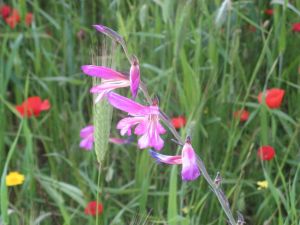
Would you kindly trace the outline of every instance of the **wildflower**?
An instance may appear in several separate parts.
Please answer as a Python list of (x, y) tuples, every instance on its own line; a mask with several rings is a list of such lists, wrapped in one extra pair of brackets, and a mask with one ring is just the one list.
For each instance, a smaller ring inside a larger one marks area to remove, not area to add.
[(159, 120), (159, 107), (157, 106), (157, 102), (153, 102), (153, 106), (144, 106), (118, 94), (112, 92), (108, 94), (108, 100), (110, 104), (119, 109), (128, 113), (132, 117), (127, 117), (119, 121), (117, 125), (117, 129), (119, 129), (122, 136), (126, 134), (130, 136), (132, 127), (136, 126), (134, 133), (141, 136), (138, 141), (138, 146), (142, 149), (149, 147), (153, 147), (157, 150), (161, 150), (164, 144), (163, 140), (160, 136), (160, 134), (164, 134), (166, 131), (160, 123)]
[(199, 168), (197, 164), (197, 157), (192, 146), (191, 147), (191, 142), (189, 137), (188, 136), (185, 144), (184, 144), (181, 155), (169, 156), (160, 154), (154, 151), (150, 150), (149, 151), (150, 155), (154, 158), (159, 162), (165, 163), (168, 164), (182, 164), (182, 170), (181, 172), (182, 180), (187, 181), (195, 180), (195, 179), (201, 175)]
[(116, 144), (123, 145), (121, 144), (125, 145), (131, 143), (133, 138), (131, 135), (130, 137), (126, 139), (118, 138), (109, 138), (109, 142)]
[(267, 9), (263, 12), (267, 15), (272, 16), (273, 14), (273, 9)]
[(234, 111), (234, 115), (233, 113), (235, 119), (239, 119), (241, 123), (242, 122), (247, 121), (249, 117), (249, 113), (250, 114), (247, 110), (241, 109), (243, 110), (239, 110), (235, 112)]
[(277, 88), (273, 88), (271, 89), (267, 89), (265, 93), (261, 92), (258, 96), (258, 101), (261, 105), (263, 99), (263, 95), (264, 95), (265, 101), (267, 106), (271, 109), (275, 109), (280, 107), (285, 93), (286, 92), (282, 89)]
[(89, 65), (85, 65), (81, 67), (82, 71), (87, 75), (95, 77), (102, 78), (103, 79), (101, 84), (95, 86), (90, 89), (90, 92), (98, 95), (95, 100), (95, 103), (99, 102), (107, 93), (115, 89), (130, 86), (130, 82), (126, 76), (121, 73), (109, 68), (101, 66)]
[(18, 11), (14, 9), (15, 10), (13, 10), (11, 15), (5, 19), (6, 23), (12, 28), (10, 29), (14, 29), (18, 22), (19, 24), (20, 20), (20, 16)]
[(22, 117), (30, 117), (34, 115), (36, 117), (38, 117), (41, 111), (44, 111), (49, 110), (51, 106), (50, 105), (49, 101), (47, 100), (42, 101), (40, 97), (38, 96), (32, 96), (34, 97), (30, 97), (20, 105), (18, 105), (16, 106), (16, 110), (19, 112)]
[(137, 94), (139, 86), (140, 80), (140, 74), (139, 63), (137, 57), (133, 56), (129, 75), (130, 81), (130, 87), (133, 98), (135, 98)]
[(24, 175), (23, 175), (18, 172), (10, 172), (6, 177), (6, 185), (9, 186), (14, 186), (19, 185), (23, 183), (25, 179)]
[(292, 31), (296, 32), (300, 32), (300, 23), (294, 23), (292, 26)]
[(33, 20), (33, 14), (31, 13), (27, 13), (25, 17), (25, 24), (26, 26), (30, 26)]
[(258, 190), (267, 189), (268, 187), (268, 183), (265, 179), (264, 181), (259, 181), (257, 182), (258, 188)]
[(174, 128), (178, 129), (183, 127), (184, 125), (185, 127), (186, 122), (186, 118), (183, 116), (179, 116), (177, 117), (173, 117), (171, 120), (172, 124), (174, 127)]
[(3, 19), (5, 19), (10, 15), (11, 11), (11, 7), (7, 5), (2, 5), (0, 8), (0, 12)]
[(82, 139), (80, 143), (80, 147), (85, 149), (87, 150), (91, 150), (93, 148), (94, 138), (94, 126), (92, 125), (91, 125), (84, 127), (80, 132), (80, 136)]
[(103, 210), (103, 206), (102, 204), (97, 202), (98, 201), (92, 201), (88, 203), (85, 209), (85, 214), (88, 215), (94, 216), (102, 214)]
[(266, 145), (268, 146), (263, 146), (259, 148), (257, 154), (261, 159), (261, 160), (265, 160), (263, 161), (267, 160), (268, 161), (274, 158), (275, 154), (275, 149), (274, 151), (273, 147)]

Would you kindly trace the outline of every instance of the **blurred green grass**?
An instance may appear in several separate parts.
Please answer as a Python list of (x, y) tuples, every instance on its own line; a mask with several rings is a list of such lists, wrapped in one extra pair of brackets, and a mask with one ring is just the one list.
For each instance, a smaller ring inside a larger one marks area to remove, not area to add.
[[(1, 220), (9, 219), (11, 224), (95, 224), (96, 219), (84, 215), (84, 203), (94, 200), (100, 195), (105, 210), (98, 224), (225, 224), (226, 219), (215, 197), (202, 179), (188, 183), (181, 182), (179, 178), (179, 168), (156, 164), (148, 157), (147, 152), (138, 150), (134, 143), (128, 146), (109, 146), (101, 178), (102, 188), (97, 187), (98, 170), (95, 153), (79, 149), (79, 130), (92, 121), (92, 97), (88, 91), (93, 81), (81, 74), (80, 65), (91, 63), (92, 52), (100, 48), (106, 38), (92, 29), (91, 24), (103, 24), (119, 32), (126, 40), (130, 51), (139, 57), (143, 81), (148, 85), (149, 92), (159, 96), (162, 109), (170, 116), (185, 115), (188, 120), (187, 129), (180, 130), (184, 138), (192, 125), (193, 146), (204, 162), (212, 178), (219, 170), (224, 178), (223, 187), (234, 211), (244, 214), (247, 224), (299, 224), (300, 219), (299, 176), (299, 111), (299, 69), (300, 63), (299, 48), (300, 34), (291, 32), (291, 23), (300, 21), (299, 15), (280, 5), (274, 5), (274, 16), (265, 15), (264, 10), (271, 7), (265, 1), (234, 1), (232, 9), (221, 27), (214, 26), (216, 13), (221, 1), (170, 0), (140, 1), (68, 1), (32, 1), (5, 1), (19, 10), (23, 16), (28, 10), (34, 13), (34, 22), (29, 28), (19, 24), (13, 31), (1, 20), (0, 46), (0, 137), (0, 170), (2, 175), (1, 188)], [(28, 96), (34, 95), (49, 98), (52, 108), (38, 117), (22, 121), (13, 112), (13, 106), (20, 103)], [(270, 110), (257, 104), (257, 96), (260, 91), (273, 87), (280, 87), (286, 90), (285, 101), (279, 110)], [(3, 181), (7, 171), (18, 170), (27, 177), (23, 185), (8, 189), (7, 197)], [(269, 162), (260, 163), (256, 156), (256, 151), (261, 144), (271, 144), (276, 150), (276, 158)], [(242, 125), (233, 119), (233, 112), (245, 106), (252, 113), (248, 121)], [(129, 66), (122, 52), (118, 50), (118, 55), (114, 63), (117, 69), (128, 72)], [(166, 141), (164, 153), (173, 155), (177, 148), (172, 142)], [(255, 182), (266, 179), (269, 183), (269, 189), (258, 191)], [(290, 1), (296, 8), (300, 9), (300, 0)], [(77, 35), (80, 30), (84, 30), (85, 36), (82, 40)], [(115, 111), (113, 128), (120, 114)], [(118, 136), (116, 129), (112, 128), (112, 136)], [(164, 139), (170, 141), (171, 135), (167, 134)], [(7, 216), (6, 203), (11, 211)], [(112, 175), (111, 179), (105, 179), (108, 173)], [(267, 27), (263, 26), (266, 20), (270, 22)]]

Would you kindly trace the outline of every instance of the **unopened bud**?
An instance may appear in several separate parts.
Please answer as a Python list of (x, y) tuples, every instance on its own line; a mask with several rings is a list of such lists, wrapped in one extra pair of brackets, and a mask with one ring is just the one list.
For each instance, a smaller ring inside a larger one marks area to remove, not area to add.
[(214, 180), (214, 182), (217, 187), (218, 188), (222, 182), (222, 178), (219, 172), (217, 172), (217, 174)]

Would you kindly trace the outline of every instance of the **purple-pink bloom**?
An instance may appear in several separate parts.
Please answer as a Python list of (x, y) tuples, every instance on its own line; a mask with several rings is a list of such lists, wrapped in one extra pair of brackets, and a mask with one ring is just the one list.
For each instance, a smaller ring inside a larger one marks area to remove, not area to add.
[(107, 93), (115, 89), (130, 86), (130, 82), (127, 76), (126, 76), (119, 72), (107, 67), (91, 65), (85, 65), (81, 67), (82, 71), (87, 75), (94, 77), (102, 78), (102, 83), (98, 85), (94, 86), (90, 89), (90, 92), (94, 94), (98, 94), (98, 95), (95, 100), (95, 103), (99, 102)]
[(127, 117), (119, 121), (116, 128), (120, 130), (121, 135), (131, 135), (131, 128), (135, 126), (134, 134), (141, 136), (138, 141), (138, 146), (142, 149), (149, 147), (153, 147), (157, 150), (161, 150), (164, 144), (164, 142), (160, 135), (165, 133), (166, 131), (160, 123), (159, 120), (159, 107), (156, 105), (148, 106), (144, 106), (132, 100), (125, 97), (119, 95), (111, 91), (107, 96), (110, 104), (119, 109), (128, 113), (132, 117)]
[(130, 80), (130, 87), (133, 98), (135, 98), (137, 95), (139, 87), (140, 79), (140, 74), (139, 63), (137, 57), (133, 56), (131, 64), (129, 76)]
[(163, 155), (151, 150), (149, 150), (150, 155), (154, 158), (159, 162), (165, 163), (168, 164), (182, 164), (182, 173), (181, 171), (182, 180), (187, 181), (189, 181), (197, 179), (201, 174), (199, 168), (197, 164), (197, 157), (192, 146), (191, 145), (190, 140), (188, 137), (187, 140), (182, 150), (182, 154), (180, 155), (171, 156)]
[(109, 140), (109, 142), (116, 144), (122, 145), (123, 144), (125, 145), (131, 143), (133, 139), (132, 137), (126, 138), (128, 139), (116, 138), (110, 137)]
[(93, 148), (94, 138), (94, 126), (92, 125), (91, 125), (84, 127), (80, 132), (80, 136), (82, 139), (80, 143), (80, 147), (85, 149), (87, 150), (91, 150)]

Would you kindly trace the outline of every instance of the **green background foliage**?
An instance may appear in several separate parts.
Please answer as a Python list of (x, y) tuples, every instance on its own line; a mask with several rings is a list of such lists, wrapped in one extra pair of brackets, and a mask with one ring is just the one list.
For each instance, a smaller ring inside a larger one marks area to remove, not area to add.
[[(81, 73), (80, 65), (92, 63), (92, 55), (100, 50), (104, 42), (111, 43), (105, 36), (91, 29), (93, 24), (103, 24), (119, 32), (126, 41), (130, 52), (139, 57), (142, 79), (147, 85), (150, 93), (160, 98), (160, 108), (170, 116), (185, 115), (188, 120), (186, 128), (180, 130), (183, 139), (187, 133), (192, 133), (194, 149), (204, 162), (209, 173), (213, 177), (219, 170), (224, 178), (222, 184), (234, 213), (241, 212), (248, 224), (299, 224), (299, 174), (300, 161), (299, 146), (300, 57), (299, 53), (300, 33), (291, 32), (291, 24), (300, 21), (299, 15), (281, 5), (274, 5), (274, 16), (264, 15), (264, 10), (271, 7), (267, 1), (233, 1), (231, 10), (225, 15), (223, 24), (215, 26), (217, 10), (222, 2), (218, 0), (152, 0), (73, 1), (69, 0), (46, 1), (30, 0), (16, 0), (4, 2), (18, 9), (23, 17), (29, 11), (34, 13), (34, 21), (30, 28), (21, 23), (13, 31), (0, 19), (0, 130), (1, 222), (9, 220), (9, 224), (217, 224), (225, 224), (226, 219), (215, 197), (202, 177), (186, 184), (180, 180), (180, 167), (157, 164), (151, 159), (146, 150), (140, 151), (135, 142), (129, 145), (109, 145), (98, 186), (98, 166), (95, 153), (79, 149), (79, 130), (93, 121), (93, 99), (89, 91), (93, 80)], [(48, 112), (44, 112), (37, 118), (21, 119), (13, 107), (34, 94), (49, 100), (53, 108)], [(257, 102), (258, 93), (271, 87), (280, 87), (286, 91), (281, 109), (271, 110)], [(98, 219), (85, 215), (84, 210), (86, 202), (101, 198), (105, 210)], [(25, 175), (25, 184), (7, 189), (3, 183), (7, 172), (17, 170)], [(272, 161), (262, 162), (257, 158), (256, 151), (263, 144), (272, 145), (276, 150), (276, 156)], [(130, 66), (120, 47), (115, 47), (113, 63), (115, 68), (121, 71), (129, 71)], [(245, 106), (251, 113), (249, 120), (243, 124), (233, 119), (233, 112)], [(163, 153), (174, 155), (179, 148), (169, 140), (173, 137), (170, 133), (164, 136), (166, 144)], [(111, 136), (120, 137), (114, 125), (124, 114), (114, 110)], [(260, 180), (268, 180), (269, 188), (265, 190), (257, 190), (256, 182)], [(300, 0), (290, 1), (296, 8), (300, 9)], [(82, 39), (77, 35), (81, 29), (85, 35)], [(128, 90), (122, 89), (121, 94), (129, 94)], [(144, 103), (141, 96), (137, 99)]]

